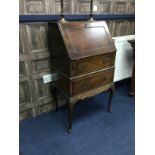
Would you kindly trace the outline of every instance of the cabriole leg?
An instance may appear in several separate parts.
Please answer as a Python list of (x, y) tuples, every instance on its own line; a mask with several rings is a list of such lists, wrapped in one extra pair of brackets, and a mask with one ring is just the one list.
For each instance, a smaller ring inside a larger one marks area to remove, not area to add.
[(68, 127), (67, 132), (70, 133), (72, 132), (72, 120), (73, 114), (74, 104), (73, 104), (69, 102), (67, 102), (68, 110)]
[(108, 112), (112, 112), (112, 107), (111, 109), (112, 103), (112, 98), (115, 90), (115, 86), (114, 85), (108, 90), (110, 91), (109, 94), (109, 99), (108, 108)]

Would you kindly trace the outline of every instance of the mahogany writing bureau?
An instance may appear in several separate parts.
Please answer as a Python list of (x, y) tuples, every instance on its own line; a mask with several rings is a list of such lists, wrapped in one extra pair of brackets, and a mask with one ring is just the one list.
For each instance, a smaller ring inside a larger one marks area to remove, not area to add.
[(57, 74), (57, 79), (53, 83), (54, 88), (55, 86), (54, 92), (57, 90), (61, 92), (64, 96), (66, 100), (68, 107), (69, 124), (68, 128), (68, 132), (71, 132), (72, 124), (72, 116), (74, 107), (77, 101), (85, 99), (93, 96), (107, 90), (110, 90), (110, 94), (108, 107), (108, 111), (111, 111), (111, 100), (114, 88), (113, 78), (114, 72), (114, 65), (116, 48), (115, 47), (108, 29), (106, 22), (102, 21), (72, 22), (67, 22), (49, 23), (49, 45), (51, 53), (51, 58), (52, 68), (53, 72)]

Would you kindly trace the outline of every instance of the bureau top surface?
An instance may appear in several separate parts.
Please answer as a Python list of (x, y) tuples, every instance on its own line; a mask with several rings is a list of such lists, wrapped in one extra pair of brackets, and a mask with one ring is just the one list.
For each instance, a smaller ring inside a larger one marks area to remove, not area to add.
[(79, 22), (59, 22), (58, 25), (64, 42), (69, 56), (72, 60), (96, 55), (100, 55), (100, 54), (112, 52), (116, 51), (116, 49), (108, 29), (107, 25), (105, 21), (101, 21), (81, 22), (77, 21)]

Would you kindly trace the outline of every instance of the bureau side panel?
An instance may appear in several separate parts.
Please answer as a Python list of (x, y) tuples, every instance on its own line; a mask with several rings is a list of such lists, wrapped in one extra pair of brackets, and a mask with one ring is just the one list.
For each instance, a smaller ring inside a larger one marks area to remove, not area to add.
[(65, 45), (64, 44), (62, 37), (60, 33), (60, 31), (58, 27), (57, 23), (49, 23), (49, 31), (48, 36), (49, 40), (48, 40), (50, 52), (51, 54), (51, 64), (52, 68), (54, 68), (60, 72), (68, 76), (69, 76), (70, 72), (69, 64), (69, 60)]

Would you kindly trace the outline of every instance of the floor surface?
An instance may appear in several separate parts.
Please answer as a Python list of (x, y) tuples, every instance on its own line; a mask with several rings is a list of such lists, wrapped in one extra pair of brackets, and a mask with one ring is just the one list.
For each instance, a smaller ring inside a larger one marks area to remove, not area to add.
[(20, 122), (20, 150), (23, 155), (134, 155), (135, 135), (134, 136), (135, 126), (135, 104), (134, 97), (128, 97), (129, 85), (129, 81), (117, 84), (115, 94), (112, 101), (112, 113), (108, 113), (107, 110), (108, 93), (106, 92), (99, 95), (89, 100), (81, 102), (77, 105), (74, 113), (73, 126), (73, 130), (71, 134), (66, 133), (67, 121), (67, 111), (66, 107), (62, 108), (57, 112), (49, 112), (45, 114), (26, 120)]

